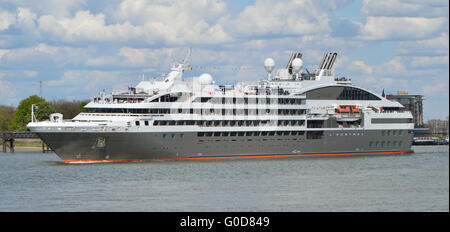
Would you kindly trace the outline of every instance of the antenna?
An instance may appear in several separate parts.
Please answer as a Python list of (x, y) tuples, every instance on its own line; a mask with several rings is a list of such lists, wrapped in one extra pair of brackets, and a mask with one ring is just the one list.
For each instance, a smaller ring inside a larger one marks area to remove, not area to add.
[(192, 49), (190, 46), (187, 52), (187, 53), (184, 58), (181, 62), (182, 64), (186, 64), (187, 61), (190, 57), (192, 50)]

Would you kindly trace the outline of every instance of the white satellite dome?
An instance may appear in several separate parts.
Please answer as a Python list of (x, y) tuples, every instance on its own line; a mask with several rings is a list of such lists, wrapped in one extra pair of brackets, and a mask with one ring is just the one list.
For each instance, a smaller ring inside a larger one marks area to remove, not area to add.
[(211, 75), (207, 73), (205, 73), (201, 74), (198, 78), (198, 82), (202, 85), (209, 85), (213, 84), (213, 79)]
[(292, 72), (295, 73), (299, 73), (301, 70), (303, 66), (303, 61), (299, 58), (295, 58), (292, 62)]
[(267, 72), (270, 73), (274, 70), (275, 65), (275, 61), (271, 58), (267, 58), (264, 62), (264, 67)]

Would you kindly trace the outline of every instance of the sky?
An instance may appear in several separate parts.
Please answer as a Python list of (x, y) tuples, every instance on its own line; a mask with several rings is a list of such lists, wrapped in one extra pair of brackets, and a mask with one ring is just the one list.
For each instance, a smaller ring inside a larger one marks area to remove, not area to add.
[(267, 77), (263, 67), (264, 60), (269, 57), (274, 59), (277, 67), (285, 66), (292, 52), (299, 52), (303, 54), (304, 67), (310, 71), (316, 68), (325, 52), (338, 52), (335, 68), (335, 76), (351, 78), (354, 84), (381, 94), (384, 88), (386, 93), (405, 92), (424, 95), (424, 119), (446, 119), (449, 114), (449, 5), (447, 0), (281, 0), (274, 1), (264, 0), (243, 1), (237, 0), (98, 0), (94, 1), (82, 0), (0, 0), (0, 105), (15, 106), (24, 98), (42, 92), (42, 97), (48, 100), (60, 99), (73, 100), (89, 99), (104, 89), (108, 92), (123, 90), (138, 83), (143, 77), (158, 77), (169, 71), (172, 62), (183, 58), (188, 48), (192, 48), (192, 54), (189, 62), (194, 70), (185, 72), (184, 77), (210, 73), (217, 84), (231, 84), (239, 80), (259, 80)]

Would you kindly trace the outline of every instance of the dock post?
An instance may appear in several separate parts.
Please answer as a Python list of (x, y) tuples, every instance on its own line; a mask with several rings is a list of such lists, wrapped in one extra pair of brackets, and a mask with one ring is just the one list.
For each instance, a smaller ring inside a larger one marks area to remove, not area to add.
[(14, 138), (11, 138), (10, 141), (10, 152), (12, 153), (16, 152), (14, 150)]

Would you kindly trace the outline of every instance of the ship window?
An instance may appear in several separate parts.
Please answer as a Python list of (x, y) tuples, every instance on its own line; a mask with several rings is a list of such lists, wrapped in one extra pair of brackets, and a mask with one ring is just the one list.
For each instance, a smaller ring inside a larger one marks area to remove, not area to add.
[(211, 137), (213, 133), (214, 132), (205, 132), (205, 136)]
[(281, 131), (277, 131), (277, 133), (276, 131), (277, 135), (282, 135), (284, 133)]
[(175, 125), (175, 121), (169, 121), (169, 125)]
[(166, 134), (164, 134), (166, 133), (162, 134), (162, 138), (166, 138)]
[(238, 132), (230, 132), (230, 136), (236, 136), (236, 133)]
[(373, 147), (373, 141), (370, 141), (369, 143), (369, 147)]
[(228, 136), (229, 132), (222, 132), (221, 135), (224, 136)]
[(252, 132), (246, 132), (246, 136), (252, 136)]
[(309, 131), (311, 132), (307, 132), (307, 139), (320, 139), (322, 138), (324, 133), (322, 132), (324, 131)]
[(397, 146), (397, 141), (393, 141), (393, 147)]
[(203, 137), (204, 136), (204, 132), (198, 132), (197, 135), (199, 137)]
[(202, 103), (208, 102), (211, 98), (212, 97), (201, 97), (201, 99), (200, 99)]
[(387, 141), (386, 146), (389, 147), (390, 146), (390, 142), (392, 141)]
[(245, 133), (243, 132), (238, 132), (238, 136), (244, 136)]
[(293, 131), (292, 130), (291, 135), (297, 135), (297, 131)]
[(175, 138), (175, 134), (171, 134), (171, 137), (172, 139)]
[(274, 131), (270, 131), (269, 134), (269, 136), (274, 136), (275, 134), (275, 132)]
[(184, 121), (180, 120), (179, 122), (178, 120), (176, 124), (179, 125), (184, 125)]
[(148, 121), (144, 121), (146, 127), (147, 125), (148, 127), (149, 123)]
[(402, 141), (399, 141), (399, 146), (398, 144), (399, 147), (402, 146)]
[(159, 126), (159, 121), (154, 121), (153, 125), (157, 126), (158, 124)]
[(324, 87), (311, 90), (306, 92), (307, 99), (320, 100), (381, 100), (380, 98), (373, 94), (365, 90), (353, 87), (345, 86), (332, 86), (328, 87)]
[(214, 137), (216, 137), (220, 136), (221, 132), (214, 132)]
[(135, 121), (135, 125), (138, 126), (140, 126), (140, 122), (139, 121)]
[(180, 138), (184, 138), (184, 134), (180, 134)]
[(401, 129), (398, 133), (398, 136), (402, 136), (402, 132)]
[(261, 131), (261, 136), (267, 136), (267, 131), (263, 131), (262, 133)]

